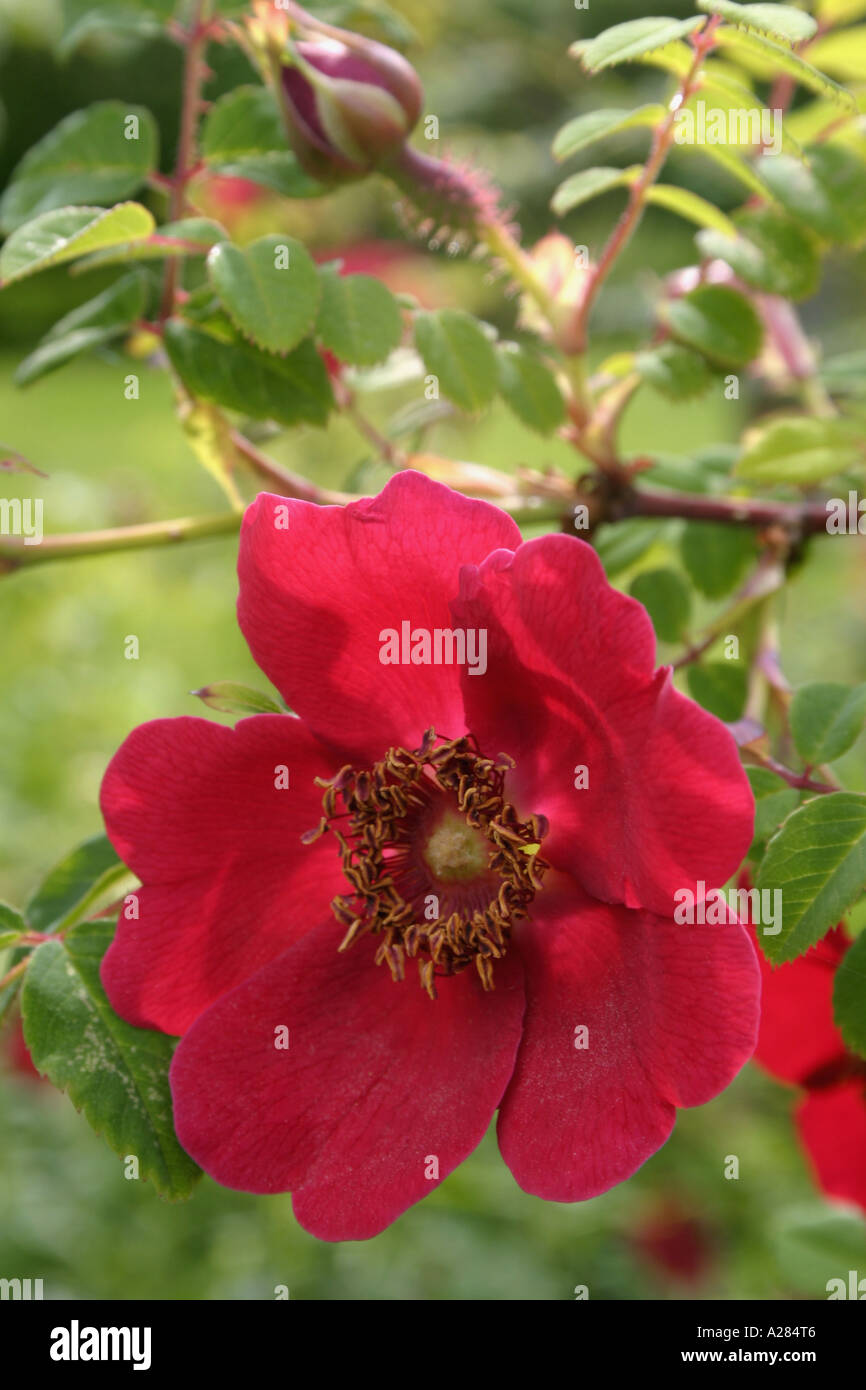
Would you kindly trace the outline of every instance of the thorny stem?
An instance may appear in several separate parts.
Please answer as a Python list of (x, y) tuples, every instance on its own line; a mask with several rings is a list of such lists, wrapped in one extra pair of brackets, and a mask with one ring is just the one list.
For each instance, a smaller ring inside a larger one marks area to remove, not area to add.
[[(181, 219), (185, 208), (187, 187), (196, 169), (196, 133), (201, 101), (201, 88), (205, 73), (204, 55), (210, 35), (209, 18), (211, 0), (196, 0), (189, 30), (184, 35), (185, 49), (180, 128), (174, 174), (171, 180), (168, 214), (169, 222)], [(170, 257), (166, 265), (160, 314), (162, 320), (168, 318), (173, 311), (179, 270), (179, 257)]]
[(695, 90), (704, 58), (714, 45), (716, 28), (721, 21), (720, 16), (711, 16), (694, 42), (694, 59), (679, 88), (679, 100), (672, 103), (667, 115), (655, 131), (650, 154), (640, 176), (631, 187), (628, 204), (591, 273), (573, 325), (571, 334), (574, 350), (579, 353), (585, 352), (589, 317), (597, 294), (615, 262), (635, 231), (644, 209), (646, 193), (658, 177), (671, 146), (678, 112)]

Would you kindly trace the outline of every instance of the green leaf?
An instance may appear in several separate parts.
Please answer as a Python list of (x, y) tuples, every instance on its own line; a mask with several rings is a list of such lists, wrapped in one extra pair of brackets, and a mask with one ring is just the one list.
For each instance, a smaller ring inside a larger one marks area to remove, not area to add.
[(289, 149), (278, 110), (270, 90), (263, 87), (241, 86), (219, 99), (210, 110), (202, 130), (202, 155), (210, 170), (223, 176), (244, 178), (290, 197), (311, 197), (326, 191), (322, 185), (304, 172)]
[(691, 665), (687, 668), (687, 681), (690, 695), (704, 708), (721, 720), (730, 723), (741, 717), (747, 694), (747, 675), (742, 665), (725, 660)]
[(666, 343), (657, 348), (638, 353), (635, 359), (635, 368), (647, 382), (664, 395), (673, 400), (685, 400), (701, 394), (708, 388), (711, 378), (705, 359), (689, 349), (672, 343)]
[(825, 359), (821, 366), (820, 378), (822, 382), (832, 394), (845, 395), (862, 395), (866, 390), (866, 349), (859, 349)]
[(866, 15), (866, 0), (818, 0), (816, 7), (816, 16), (826, 27), (830, 27), (847, 23)]
[(677, 571), (665, 567), (643, 572), (635, 577), (630, 586), (629, 594), (646, 607), (659, 639), (669, 642), (676, 642), (682, 637), (689, 622), (691, 610), (691, 598), (687, 587)]
[(327, 267), (321, 272), (322, 296), (315, 333), (318, 339), (342, 362), (367, 366), (384, 361), (400, 342), (403, 326), (399, 305), (390, 290), (376, 278), (364, 274), (341, 275), (332, 267)]
[[(759, 153), (763, 148), (770, 156), (781, 149), (801, 157), (800, 144), (788, 131), (780, 116), (762, 104), (760, 98), (741, 80), (728, 76), (729, 70), (726, 65), (717, 70), (708, 65), (701, 83), (692, 96), (677, 109), (674, 131), (676, 143), (681, 146), (702, 149), (710, 155), (716, 150), (726, 150), (740, 157)], [(838, 115), (835, 106), (832, 110), (832, 119)]]
[(49, 340), (40, 345), (20, 363), (13, 375), (14, 382), (19, 386), (26, 386), (84, 352), (106, 345), (119, 336), (118, 330), (83, 327), (72, 331), (63, 339)]
[(760, 34), (722, 26), (715, 34), (717, 44), (723, 48), (732, 48), (735, 54), (760, 59), (772, 72), (780, 70), (794, 77), (799, 84), (833, 101), (838, 105), (849, 110), (856, 110), (856, 102), (848, 91), (788, 48)]
[(707, 493), (711, 487), (711, 481), (705, 468), (701, 466), (696, 458), (665, 453), (652, 455), (650, 468), (641, 472), (641, 478), (654, 487), (659, 486), (677, 491), (696, 493)]
[(77, 1109), (83, 1110), (90, 1124), (122, 1158), (137, 1157), (140, 1177), (152, 1180), (160, 1194), (174, 1200), (188, 1196), (200, 1172), (175, 1138), (168, 1073), (175, 1040), (162, 1034), (132, 1027), (114, 1014), (100, 982), (100, 964), (113, 935), (113, 926), (102, 922), (86, 922), (67, 935), (65, 941), (44, 942), (33, 954), (21, 993), (25, 1040), (36, 1068), (67, 1093)]
[[(158, 165), (158, 134), (155, 121), (146, 109), (117, 101), (104, 101), (65, 117), (55, 128), (29, 149), (14, 171), (0, 202), (0, 225), (7, 233), (45, 212), (75, 204), (111, 204), (135, 192)], [(136, 131), (134, 138), (125, 138), (130, 131)]]
[(494, 349), (477, 320), (461, 310), (445, 309), (416, 314), (414, 330), (416, 347), (429, 373), (437, 377), (443, 394), (466, 412), (473, 413), (488, 405), (496, 393), (498, 385), (497, 359)]
[(828, 240), (851, 243), (859, 241), (866, 232), (866, 165), (858, 155), (844, 145), (826, 143), (807, 147), (808, 164), (786, 155), (761, 160), (766, 182), (775, 197), (793, 217)]
[(9, 907), (8, 902), (0, 902), (0, 951), (7, 951), (26, 930), (26, 922), (17, 909)]
[(107, 343), (126, 332), (132, 324), (143, 316), (147, 297), (147, 282), (140, 272), (133, 272), (122, 277), (96, 297), (77, 307), (57, 322), (41, 341), (37, 348), (20, 363), (12, 379), (20, 386), (29, 384), (87, 349)]
[(599, 166), (584, 170), (570, 176), (557, 188), (551, 200), (550, 206), (559, 217), (595, 197), (632, 182), (640, 172), (640, 166), (631, 166), (626, 169)]
[(810, 61), (844, 81), (859, 82), (866, 80), (866, 26), (860, 26), (824, 35), (810, 47)]
[(857, 1281), (866, 1265), (866, 1225), (860, 1212), (838, 1206), (830, 1206), (825, 1200), (810, 1207), (789, 1209), (774, 1220), (775, 1230), (771, 1228), (774, 1251), (782, 1284), (803, 1291), (808, 1300), (824, 1299), (832, 1292), (839, 1292), (839, 1285), (830, 1281), (841, 1280), (845, 1299), (849, 1292), (849, 1271), (855, 1269)]
[(794, 788), (789, 787), (777, 774), (767, 768), (750, 766), (745, 769), (756, 802), (754, 840), (760, 842), (770, 838), (799, 803), (799, 792)]
[(216, 221), (206, 218), (194, 217), (163, 224), (155, 228), (152, 235), (130, 242), (124, 242), (89, 255), (72, 267), (71, 274), (76, 275), (109, 265), (140, 261), (159, 260), (183, 256), (205, 256), (214, 245), (229, 239), (227, 231)]
[(866, 796), (857, 793), (839, 792), (816, 796), (791, 814), (779, 832), (771, 840), (758, 875), (757, 888), (782, 891), (783, 919), (779, 935), (762, 935), (761, 942), (767, 957), (776, 964), (793, 959), (809, 948), (840, 920), (866, 887)]
[(259, 185), (288, 198), (310, 198), (320, 196), (329, 191), (324, 185), (314, 179), (303, 170), (290, 150), (283, 150), (221, 165), (217, 171), (221, 177), (240, 178)]
[[(680, 147), (685, 151), (704, 155), (713, 160), (733, 178), (764, 199), (774, 196), (753, 163), (736, 147), (696, 141), (683, 143)], [(762, 169), (767, 161), (763, 158), (757, 162)]]
[(641, 57), (691, 33), (703, 26), (706, 21), (700, 17), (678, 20), (665, 17), (647, 17), (621, 23), (603, 32), (593, 39), (580, 46), (580, 55), (583, 66), (588, 72), (598, 72), (604, 68)]
[(697, 350), (719, 367), (743, 367), (758, 355), (762, 341), (761, 323), (753, 307), (740, 293), (726, 286), (700, 286), (700, 287), (667, 305), (665, 315), (672, 335), (681, 342)]
[(95, 207), (65, 208), (45, 213), (15, 230), (0, 250), (0, 287), (52, 266), (103, 248), (146, 237), (154, 230), (154, 219), (147, 209), (135, 202), (120, 203), (109, 210)]
[(211, 708), (221, 712), (242, 714), (285, 713), (284, 709), (268, 695), (239, 683), (231, 681), (219, 681), (192, 692)]
[(499, 388), (504, 400), (525, 425), (543, 435), (551, 434), (565, 420), (565, 408), (562, 396), (552, 372), (533, 354), (515, 344), (503, 344), (496, 350), (499, 375)]
[(154, 226), (150, 234), (128, 241), (124, 241), (93, 252), (71, 267), (70, 273), (74, 276), (107, 266), (143, 261), (156, 261), (185, 256), (206, 256), (213, 246), (230, 238), (227, 230), (215, 220), (203, 217), (190, 217)]
[(210, 109), (201, 131), (201, 153), (207, 164), (215, 166), (285, 149), (287, 142), (276, 103), (270, 90), (262, 86), (245, 85), (237, 87), (216, 101)]
[(163, 37), (165, 30), (164, 24), (155, 14), (118, 9), (105, 11), (95, 10), (86, 11), (79, 19), (75, 20), (56, 46), (55, 53), (59, 61), (65, 62), (80, 50), (87, 50), (92, 40), (100, 40), (107, 33), (112, 40), (131, 41)]
[(646, 201), (663, 207), (704, 228), (713, 228), (717, 233), (731, 235), (735, 232), (734, 225), (728, 217), (711, 203), (690, 190), (670, 185), (657, 184), (650, 187), (646, 193)]
[[(0, 950), (5, 950), (15, 946), (15, 940), (27, 930), (27, 923), (18, 911), (5, 903), (0, 903), (0, 939), (5, 943)], [(0, 990), (0, 1025), (18, 996), (22, 983), (22, 977), (18, 976)], [(21, 962), (29, 953), (29, 947), (14, 948), (4, 963), (2, 973), (6, 973)]]
[(128, 871), (105, 835), (100, 834), (84, 842), (56, 865), (26, 904), (24, 915), (31, 929), (43, 932), (51, 932), (64, 928), (84, 915), (108, 888), (127, 875)]
[(866, 933), (862, 933), (845, 954), (835, 973), (833, 993), (834, 1018), (848, 1048), (861, 1056), (866, 1056)]
[(740, 4), (727, 0), (697, 0), (697, 8), (707, 13), (719, 15), (734, 24), (775, 36), (793, 44), (812, 37), (817, 31), (817, 23), (810, 15), (789, 5), (773, 3)]
[[(784, 131), (798, 142), (802, 151), (802, 146), (823, 137), (823, 132), (839, 120), (839, 112), (835, 103), (818, 98), (808, 101), (791, 112), (786, 113)], [(856, 126), (846, 125), (839, 128), (838, 137), (845, 142), (860, 143), (861, 138), (858, 134)], [(855, 99), (861, 114), (866, 103), (866, 95), (861, 89), (856, 95)]]
[(653, 127), (665, 118), (666, 108), (656, 104), (648, 104), (632, 110), (610, 108), (587, 112), (574, 118), (559, 130), (552, 145), (552, 152), (555, 159), (563, 161), (594, 142), (613, 134), (637, 127)]
[(680, 551), (684, 566), (697, 589), (708, 598), (720, 598), (733, 590), (756, 552), (754, 539), (747, 529), (720, 523), (698, 521), (686, 523), (681, 533)]
[(601, 524), (593, 534), (592, 542), (609, 579), (628, 569), (648, 551), (656, 542), (663, 541), (668, 535), (670, 523), (652, 521), (641, 518), (628, 518), (613, 524)]
[(241, 248), (227, 241), (215, 246), (209, 254), (207, 264), (210, 281), (232, 321), (242, 334), (267, 351), (283, 354), (291, 350), (309, 334), (315, 322), (321, 297), (321, 282), (314, 263), (305, 247), (294, 238), (270, 234)]
[(863, 455), (863, 447), (857, 427), (850, 422), (837, 419), (806, 416), (793, 416), (775, 419), (748, 432), (744, 449), (735, 468), (735, 476), (762, 484), (789, 484), (805, 486), (853, 467)]
[(325, 366), (311, 341), (307, 339), (285, 357), (274, 356), (235, 335), (221, 337), (177, 318), (166, 322), (163, 342), (173, 367), (193, 395), (211, 403), (224, 406), (256, 419), (271, 419), (281, 424), (292, 425), (305, 421), (317, 425), (324, 424), (333, 405), (333, 396)]
[(698, 234), (697, 241), (703, 257), (724, 259), (743, 281), (767, 293), (797, 300), (808, 298), (817, 291), (820, 275), (820, 259), (813, 237), (790, 218), (772, 208), (765, 207), (745, 210), (736, 217), (735, 237), (726, 237), (713, 230), (706, 230)]
[(841, 684), (816, 682), (804, 686), (797, 690), (790, 707), (790, 728), (798, 752), (806, 765), (817, 766), (836, 760), (851, 747), (861, 732), (866, 714), (866, 683), (853, 688)]
[(14, 944), (27, 929), (27, 925), (24, 919), (18, 911), (7, 904), (0, 902), (0, 951), (4, 951)]

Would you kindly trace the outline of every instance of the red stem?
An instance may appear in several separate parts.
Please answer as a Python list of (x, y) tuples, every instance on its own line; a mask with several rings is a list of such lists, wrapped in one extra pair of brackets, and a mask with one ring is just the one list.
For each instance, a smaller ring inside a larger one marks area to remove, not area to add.
[[(185, 36), (185, 53), (180, 128), (174, 174), (172, 178), (168, 212), (168, 221), (175, 221), (182, 217), (185, 208), (187, 186), (199, 167), (196, 155), (196, 136), (200, 105), (200, 91), (205, 72), (204, 55), (212, 32), (207, 21), (210, 0), (197, 0), (190, 27)], [(179, 271), (179, 258), (170, 258), (166, 266), (160, 316), (164, 321), (173, 311)]]
[(677, 114), (695, 89), (703, 59), (715, 43), (715, 31), (721, 21), (721, 16), (713, 15), (694, 41), (695, 57), (680, 89), (680, 102), (671, 108), (664, 120), (655, 130), (650, 155), (639, 179), (632, 185), (627, 206), (609, 239), (591, 275), (569, 335), (569, 350), (579, 354), (586, 351), (588, 319), (597, 294), (616, 260), (634, 233), (643, 211), (645, 194), (655, 181), (666, 159), (673, 137)]
[(759, 499), (709, 497), (633, 489), (613, 501), (604, 520), (613, 520), (628, 516), (681, 518), (760, 527), (777, 525), (802, 535), (815, 534), (826, 530), (827, 512), (825, 502), (788, 502)]

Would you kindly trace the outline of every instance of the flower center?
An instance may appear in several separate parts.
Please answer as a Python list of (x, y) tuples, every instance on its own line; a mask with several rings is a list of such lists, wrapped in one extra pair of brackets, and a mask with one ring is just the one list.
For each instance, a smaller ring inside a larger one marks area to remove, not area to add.
[(366, 934), (379, 937), (375, 963), (388, 965), (395, 980), (404, 979), (405, 958), (417, 959), (422, 986), (435, 999), (434, 977), (454, 975), (473, 963), (485, 989), (493, 989), (493, 962), (504, 956), (514, 923), (524, 917), (549, 865), (537, 852), (548, 827), (542, 815), (522, 821), (504, 795), (505, 774), (512, 762), (484, 759), (471, 736), (451, 741), (439, 740), (431, 728), (419, 749), (393, 748), (370, 769), (358, 770), (347, 764), (331, 781), (324, 781), (323, 816), (319, 826), (304, 837), (307, 843), (326, 831), (333, 833), (340, 847), (344, 873), (353, 891), (332, 900), (336, 919), (347, 929), (339, 950), (345, 950)]
[(435, 877), (445, 882), (468, 882), (480, 875), (486, 868), (489, 856), (488, 846), (481, 834), (472, 829), (464, 818), (456, 811), (446, 810), (438, 826), (434, 829), (422, 851), (423, 857)]

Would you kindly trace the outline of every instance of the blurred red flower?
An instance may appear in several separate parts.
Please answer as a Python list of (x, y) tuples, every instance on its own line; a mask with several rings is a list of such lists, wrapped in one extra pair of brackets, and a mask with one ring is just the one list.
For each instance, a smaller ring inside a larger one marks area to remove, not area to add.
[(774, 969), (759, 950), (763, 988), (760, 1032), (754, 1059), (776, 1078), (802, 1087), (807, 1092), (796, 1107), (796, 1124), (819, 1185), (827, 1195), (853, 1202), (866, 1211), (866, 1060), (851, 1054), (834, 1022), (832, 1002), (835, 971), (851, 943), (839, 925), (801, 957)]

